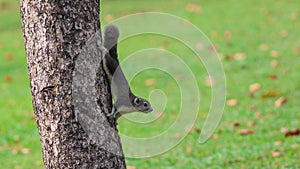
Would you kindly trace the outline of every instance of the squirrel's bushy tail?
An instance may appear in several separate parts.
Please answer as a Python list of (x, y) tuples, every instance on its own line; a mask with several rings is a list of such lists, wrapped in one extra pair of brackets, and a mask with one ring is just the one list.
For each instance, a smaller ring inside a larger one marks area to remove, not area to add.
[(119, 30), (117, 26), (115, 25), (109, 25), (105, 27), (104, 36), (104, 46), (109, 52), (111, 56), (112, 57), (116, 59), (117, 59), (117, 46), (119, 35)]

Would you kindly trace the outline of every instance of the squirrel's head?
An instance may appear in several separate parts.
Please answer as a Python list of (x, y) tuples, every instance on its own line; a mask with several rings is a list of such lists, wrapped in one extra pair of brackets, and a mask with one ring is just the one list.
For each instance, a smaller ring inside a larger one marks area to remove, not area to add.
[(137, 110), (141, 112), (148, 113), (154, 110), (153, 109), (151, 106), (150, 102), (149, 102), (146, 100), (142, 98), (136, 97), (135, 97), (132, 104), (133, 104), (133, 105)]

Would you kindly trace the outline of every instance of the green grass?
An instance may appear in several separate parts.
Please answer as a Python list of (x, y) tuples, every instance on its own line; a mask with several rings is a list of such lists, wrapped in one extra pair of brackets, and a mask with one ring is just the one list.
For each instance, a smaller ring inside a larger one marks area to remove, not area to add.
[[(300, 84), (299, 74), (300, 70), (300, 54), (296, 49), (300, 50), (300, 17), (299, 0), (290, 0), (240, 1), (236, 0), (214, 1), (216, 0), (201, 2), (194, 0), (188, 1), (201, 7), (201, 13), (193, 13), (186, 10), (187, 1), (172, 0), (168, 1), (127, 1), (115, 0), (101, 2), (101, 13), (102, 25), (106, 24), (111, 17), (116, 18), (138, 12), (156, 11), (169, 13), (187, 19), (203, 31), (218, 48), (218, 52), (222, 55), (222, 63), (225, 70), (227, 82), (227, 99), (238, 99), (238, 105), (231, 107), (227, 106), (220, 124), (215, 133), (218, 137), (203, 144), (198, 143), (199, 133), (194, 130), (178, 145), (171, 150), (161, 155), (145, 159), (126, 158), (127, 165), (142, 168), (300, 168), (300, 136), (285, 138), (281, 131), (282, 127), (289, 130), (300, 128), (300, 114), (299, 110)], [(0, 0), (0, 121), (0, 166), (4, 168), (43, 168), (42, 160), (41, 147), (31, 104), (31, 97), (26, 60), (17, 1)], [(158, 88), (164, 90), (168, 98), (168, 101), (164, 117), (151, 123), (142, 125), (131, 123), (124, 119), (120, 120), (119, 128), (121, 133), (136, 137), (144, 137), (160, 133), (169, 127), (174, 121), (179, 110), (180, 97), (177, 85), (172, 78), (159, 71), (144, 71), (131, 82), (134, 91), (139, 95), (146, 97), (151, 90)], [(201, 96), (201, 106), (195, 128), (201, 129), (206, 113), (209, 109), (211, 96), (210, 89), (205, 83), (206, 72), (203, 66), (194, 60), (195, 56), (181, 44), (168, 38), (155, 35), (145, 35), (130, 38), (120, 43), (119, 48), (121, 60), (138, 50), (151, 47), (156, 48), (161, 47), (175, 53), (179, 56), (194, 56), (190, 58), (181, 57), (195, 73)], [(261, 88), (253, 97), (249, 97), (248, 86), (254, 83), (261, 83)], [(287, 103), (282, 106), (276, 108), (273, 104), (281, 95), (287, 98)], [(242, 53), (247, 57), (243, 60), (231, 60), (226, 57), (237, 53)], [(253, 130), (253, 134), (242, 136), (233, 131), (246, 128)], [(277, 90), (281, 93), (274, 97), (264, 98), (260, 96), (271, 90)], [(152, 78), (158, 80), (155, 84), (145, 87), (145, 80)], [(270, 56), (270, 51), (279, 51), (279, 56), (275, 58)], [(224, 32), (230, 31), (232, 37), (228, 39), (224, 38)], [(276, 60), (280, 63), (278, 67), (271, 66), (272, 60)], [(268, 44), (268, 49), (263, 51), (259, 48), (263, 44)], [(278, 75), (278, 80), (273, 80), (268, 77), (272, 74)], [(272, 156), (273, 151), (280, 151), (281, 155), (277, 157)], [(288, 32), (286, 37), (279, 36), (282, 31)], [(256, 112), (261, 112), (262, 118), (255, 117)], [(242, 124), (234, 129), (233, 124), (237, 122)], [(256, 123), (251, 127), (246, 124), (251, 121)], [(275, 141), (282, 141), (282, 145), (275, 145)], [(24, 148), (30, 149), (29, 154), (24, 153)], [(186, 152), (187, 147), (191, 147), (191, 152)]]

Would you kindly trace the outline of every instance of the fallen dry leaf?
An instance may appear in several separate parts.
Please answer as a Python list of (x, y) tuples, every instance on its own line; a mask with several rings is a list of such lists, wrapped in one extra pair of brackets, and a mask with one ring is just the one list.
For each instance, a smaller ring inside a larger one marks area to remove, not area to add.
[(219, 135), (217, 134), (212, 134), (210, 138), (215, 139), (219, 138)]
[(225, 31), (224, 34), (224, 38), (228, 40), (232, 38), (232, 35), (230, 31)]
[(277, 107), (279, 107), (286, 103), (287, 103), (287, 99), (283, 96), (281, 97), (274, 102), (274, 106)]
[(238, 102), (237, 99), (229, 99), (231, 100), (227, 100), (227, 102), (226, 102), (228, 106), (236, 106)]
[(246, 57), (247, 56), (243, 53), (237, 53), (234, 55), (234, 59), (237, 60), (244, 60)]
[(278, 76), (274, 74), (272, 74), (268, 76), (270, 79), (274, 80), (278, 80)]
[(280, 131), (283, 133), (289, 132), (288, 131), (288, 129), (284, 127), (282, 127)]
[(211, 31), (213, 32), (210, 32), (211, 37), (213, 38), (217, 38), (218, 37), (218, 33), (215, 31)]
[(159, 113), (154, 113), (154, 116), (157, 118), (164, 118), (165, 117), (165, 113), (163, 112), (157, 112)]
[(275, 50), (271, 50), (273, 51), (270, 51), (270, 56), (274, 57), (278, 57), (279, 56), (279, 52)]
[(298, 15), (297, 11), (293, 11), (290, 15), (290, 19), (293, 20), (297, 20), (298, 16)]
[(22, 148), (21, 151), (23, 154), (29, 154), (31, 150), (28, 148)]
[(14, 155), (18, 154), (19, 150), (17, 148), (13, 148), (12, 151), (13, 156)]
[(10, 53), (9, 52), (6, 56), (6, 60), (10, 61), (14, 60), (14, 55)]
[(147, 86), (150, 86), (156, 84), (156, 80), (154, 79), (147, 79), (145, 82), (146, 87)]
[(257, 107), (252, 105), (252, 106), (249, 107), (249, 110), (252, 111), (256, 111), (257, 109)]
[(241, 126), (240, 125), (240, 123), (238, 122), (236, 122), (232, 125), (235, 127)]
[(279, 61), (277, 60), (272, 60), (271, 62), (271, 66), (275, 68), (279, 66)]
[(272, 154), (273, 157), (277, 157), (281, 156), (281, 152), (277, 151), (273, 151)]
[(252, 134), (255, 132), (253, 130), (247, 129), (242, 129), (237, 132), (241, 135), (247, 135)]
[(274, 144), (275, 146), (279, 146), (283, 144), (283, 142), (281, 141), (278, 141), (274, 142)]
[(255, 126), (255, 122), (254, 121), (250, 121), (247, 123), (248, 127), (252, 127)]
[(198, 5), (193, 3), (188, 3), (186, 6), (186, 10), (193, 13), (201, 13), (202, 12), (202, 8)]
[(255, 116), (257, 119), (261, 119), (262, 117), (262, 113), (261, 112), (257, 112), (256, 111)]
[(113, 20), (114, 20), (115, 17), (111, 14), (107, 14), (104, 18), (107, 22), (109, 22)]
[(192, 151), (192, 147), (191, 146), (187, 146), (186, 149), (186, 153), (191, 153)]
[(175, 136), (175, 138), (180, 138), (182, 135), (180, 133), (176, 133)]
[(198, 134), (202, 133), (201, 132), (201, 129), (197, 128), (194, 128), (194, 131)]
[(300, 129), (294, 129), (296, 130), (287, 131), (285, 134), (285, 136), (286, 138), (292, 136), (300, 135)]
[(267, 51), (269, 49), (269, 45), (265, 44), (261, 44), (260, 46), (260, 50), (263, 51)]
[(282, 32), (281, 30), (279, 34), (281, 38), (285, 38), (289, 35), (288, 34), (286, 30), (282, 30)]
[(137, 167), (133, 166), (127, 166), (127, 169), (137, 169)]
[(210, 47), (213, 49), (210, 49), (214, 52), (218, 51), (219, 49), (219, 45), (218, 44), (214, 44), (214, 45)]
[(203, 43), (200, 42), (196, 44), (196, 46), (197, 50), (201, 51), (205, 48), (204, 47)]
[(260, 96), (263, 98), (275, 97), (278, 96), (280, 94), (279, 90), (270, 90)]
[(293, 53), (298, 56), (300, 53), (300, 51), (299, 46), (294, 46), (293, 49)]
[(14, 135), (13, 137), (14, 141), (19, 141), (19, 136), (18, 135)]
[(226, 54), (225, 57), (227, 60), (234, 60), (234, 55), (230, 54)]
[(249, 86), (249, 90), (251, 93), (258, 92), (256, 91), (260, 90), (261, 86), (259, 83), (255, 83)]
[(8, 75), (4, 76), (4, 81), (7, 82), (12, 82), (13, 80), (12, 76)]
[(194, 126), (192, 125), (187, 127), (186, 127), (185, 131), (188, 133), (192, 132), (194, 130)]
[(212, 87), (214, 84), (214, 80), (211, 76), (207, 76), (205, 81), (207, 86)]

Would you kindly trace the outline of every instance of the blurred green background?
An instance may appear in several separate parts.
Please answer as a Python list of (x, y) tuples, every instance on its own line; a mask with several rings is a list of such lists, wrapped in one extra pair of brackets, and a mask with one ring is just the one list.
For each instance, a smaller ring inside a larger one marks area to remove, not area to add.
[[(122, 60), (136, 50), (150, 47), (163, 48), (173, 52), (182, 57), (197, 76), (197, 80), (201, 94), (201, 106), (196, 124), (187, 137), (176, 147), (160, 156), (144, 159), (126, 159), (127, 165), (133, 168), (256, 168), (300, 168), (300, 136), (296, 134), (285, 138), (285, 134), (300, 128), (300, 114), (299, 110), (300, 86), (300, 0), (269, 0), (261, 1), (257, 0), (247, 1), (230, 0), (220, 1), (213, 0), (200, 2), (195, 0), (185, 1), (174, 0), (164, 1), (155, 0), (151, 1), (133, 0), (129, 1), (113, 0), (101, 2), (101, 21), (103, 25), (120, 17), (138, 12), (156, 11), (169, 13), (186, 19), (194, 24), (206, 34), (217, 48), (226, 73), (227, 83), (227, 99), (226, 106), (221, 123), (209, 141), (204, 144), (198, 144), (199, 134), (210, 105), (210, 83), (204, 68), (185, 56), (193, 56), (192, 52), (188, 50), (180, 43), (165, 37), (146, 35), (134, 37), (124, 41), (119, 45), (120, 59)], [(19, 11), (19, 2), (14, 0), (0, 0), (0, 168), (43, 168), (41, 146), (32, 108), (30, 88)], [(160, 133), (170, 126), (176, 117), (180, 102), (176, 84), (171, 78), (160, 72), (146, 71), (131, 82), (134, 91), (139, 95), (146, 97), (151, 90), (158, 88), (164, 90), (168, 97), (168, 103), (163, 115), (156, 121), (145, 125), (133, 124), (124, 119), (119, 120), (119, 131), (127, 135), (136, 136), (145, 136)]]

